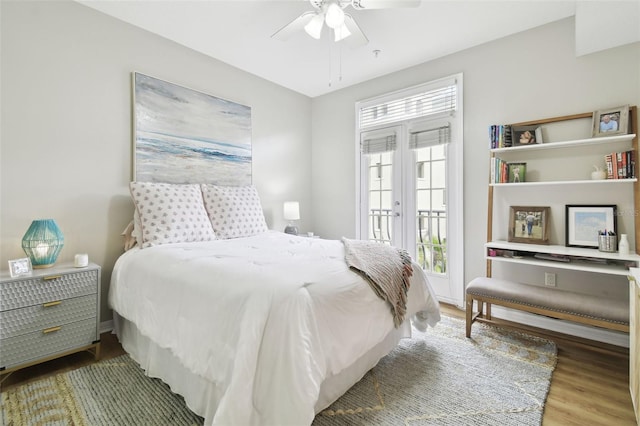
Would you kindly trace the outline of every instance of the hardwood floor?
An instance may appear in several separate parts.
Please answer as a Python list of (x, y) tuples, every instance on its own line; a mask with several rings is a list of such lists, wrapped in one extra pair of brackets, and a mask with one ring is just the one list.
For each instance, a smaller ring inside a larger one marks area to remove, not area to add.
[[(614, 425), (619, 426), (638, 425), (635, 419), (629, 391), (629, 358), (627, 349), (588, 341), (503, 321), (495, 321), (506, 327), (520, 329), (555, 341), (558, 347), (558, 363), (553, 375), (549, 394), (546, 403), (542, 426), (569, 426), (573, 425), (606, 426)], [(83, 352), (16, 371), (5, 379), (0, 386), (3, 391), (27, 382), (58, 373), (71, 370), (94, 362), (92, 354)], [(102, 333), (101, 338), (101, 359), (108, 359), (124, 353), (116, 337), (109, 333)], [(448, 315), (464, 318), (464, 313), (455, 306), (442, 304), (442, 312)]]

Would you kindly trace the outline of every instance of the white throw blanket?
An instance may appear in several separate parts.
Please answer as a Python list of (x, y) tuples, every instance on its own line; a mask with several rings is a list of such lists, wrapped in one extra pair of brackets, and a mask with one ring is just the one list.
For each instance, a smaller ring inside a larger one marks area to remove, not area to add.
[(399, 327), (405, 319), (407, 299), (407, 295), (410, 285), (410, 278), (412, 274), (410, 255), (404, 250), (381, 243), (363, 240), (351, 240), (343, 237), (342, 241), (345, 246), (345, 258), (349, 267), (361, 274), (369, 283), (376, 295), (389, 304), (394, 320), (395, 328)]
[[(190, 370), (216, 386), (216, 392), (202, 397), (209, 399), (213, 418), (205, 418), (205, 425), (307, 425), (312, 422), (321, 384), (328, 377), (344, 370), (392, 331), (394, 324), (386, 303), (375, 295), (359, 275), (352, 272), (346, 264), (342, 242), (292, 236), (276, 232), (268, 232), (254, 237), (198, 243), (184, 243), (129, 250), (119, 258), (113, 270), (109, 296), (110, 307), (137, 326), (140, 332), (161, 347), (168, 349)], [(420, 270), (412, 279), (407, 313), (426, 320), (420, 326), (435, 325), (439, 319), (438, 301)]]

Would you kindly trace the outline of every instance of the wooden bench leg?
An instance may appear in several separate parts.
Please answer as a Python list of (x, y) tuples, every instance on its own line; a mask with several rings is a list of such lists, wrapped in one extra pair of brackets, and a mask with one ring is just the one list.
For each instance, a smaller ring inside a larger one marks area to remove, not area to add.
[(471, 327), (473, 320), (473, 298), (470, 297), (472, 296), (467, 295), (466, 306), (466, 337), (470, 339), (471, 333)]
[(485, 317), (487, 320), (491, 320), (491, 303), (487, 302), (486, 305), (486, 313)]

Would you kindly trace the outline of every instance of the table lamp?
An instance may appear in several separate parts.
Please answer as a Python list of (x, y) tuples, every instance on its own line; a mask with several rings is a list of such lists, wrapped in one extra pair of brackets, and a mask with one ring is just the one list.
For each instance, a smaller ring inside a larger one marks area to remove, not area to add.
[(293, 225), (291, 221), (300, 219), (299, 208), (299, 203), (296, 201), (288, 201), (284, 203), (284, 219), (289, 221), (289, 224), (285, 227), (284, 232), (288, 234), (297, 235), (298, 233), (298, 228)]
[(41, 220), (34, 220), (26, 232), (22, 240), (22, 248), (30, 259), (33, 268), (47, 268), (53, 266), (64, 244), (64, 237), (55, 220), (51, 219), (43, 219)]

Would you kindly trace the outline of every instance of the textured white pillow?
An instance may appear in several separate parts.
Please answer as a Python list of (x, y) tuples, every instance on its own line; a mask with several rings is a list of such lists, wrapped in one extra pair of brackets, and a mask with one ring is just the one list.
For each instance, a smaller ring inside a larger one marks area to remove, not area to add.
[(246, 237), (258, 234), (268, 230), (265, 220), (261, 204), (256, 188), (252, 186), (223, 186), (203, 184), (201, 186), (206, 209), (217, 237), (223, 239)]
[(141, 248), (146, 248), (151, 246), (171, 243), (208, 241), (216, 239), (216, 237), (206, 212), (200, 188), (198, 184), (185, 185), (162, 183), (140, 182), (130, 182), (130, 191), (140, 219), (142, 241)]

